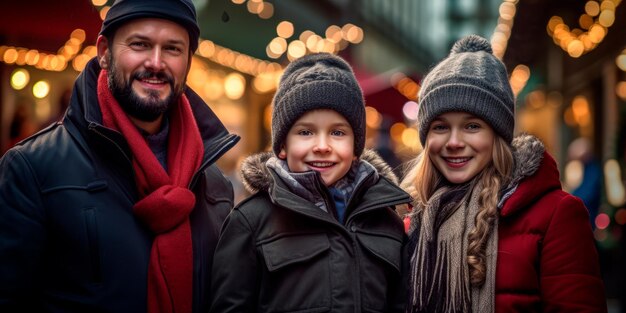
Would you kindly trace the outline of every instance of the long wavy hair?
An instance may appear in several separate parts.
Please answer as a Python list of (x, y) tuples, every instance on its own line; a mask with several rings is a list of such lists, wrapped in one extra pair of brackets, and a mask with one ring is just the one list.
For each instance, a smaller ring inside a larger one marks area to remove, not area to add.
[[(498, 213), (497, 208), (501, 190), (509, 183), (514, 164), (513, 154), (511, 148), (504, 139), (496, 135), (494, 141), (492, 156), (492, 161), (473, 179), (472, 186), (483, 186), (479, 193), (479, 211), (476, 216), (475, 225), (468, 235), (468, 241), (467, 262), (469, 266), (470, 282), (473, 286), (480, 286), (484, 284), (486, 277), (486, 245), (489, 237), (493, 230), (493, 226)], [(413, 197), (415, 209), (424, 208), (438, 187), (445, 179), (435, 166), (429, 155), (429, 148), (427, 144), (423, 152), (408, 164), (406, 174), (401, 183), (401, 187)]]

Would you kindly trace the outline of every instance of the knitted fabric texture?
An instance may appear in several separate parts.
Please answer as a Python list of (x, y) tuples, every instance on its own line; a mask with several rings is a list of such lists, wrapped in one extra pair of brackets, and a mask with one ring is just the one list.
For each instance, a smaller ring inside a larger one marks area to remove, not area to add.
[(195, 8), (191, 0), (116, 0), (109, 10), (103, 22), (100, 35), (110, 36), (115, 30), (128, 21), (141, 18), (157, 18), (170, 20), (179, 24), (185, 28), (189, 33), (190, 45), (190, 51), (193, 52), (197, 49), (200, 30), (197, 21)]
[(150, 229), (155, 235), (151, 250), (147, 276), (147, 313), (191, 313), (193, 305), (193, 247), (189, 217), (196, 203), (195, 194), (187, 188), (194, 174), (202, 163), (204, 148), (200, 133), (187, 98), (183, 95), (178, 103), (171, 111), (169, 116), (170, 128), (168, 139), (167, 158), (168, 172), (163, 168), (136, 127), (122, 109), (108, 87), (106, 70), (102, 70), (98, 79), (97, 93), (104, 126), (120, 132), (125, 138), (132, 153), (132, 161), (139, 199), (133, 206), (133, 214)]
[(419, 96), (418, 124), (421, 142), (424, 147), (430, 123), (439, 115), (453, 111), (470, 113), (484, 120), (493, 128), (496, 133), (509, 143), (513, 140), (515, 106), (513, 93), (509, 81), (505, 65), (493, 55), (490, 43), (485, 39), (476, 35), (471, 35), (461, 39), (455, 43), (448, 57), (435, 66), (423, 80)]
[(310, 111), (318, 109), (331, 109), (342, 115), (350, 124), (354, 133), (354, 154), (359, 157), (363, 151), (365, 143), (365, 111), (363, 94), (349, 64), (340, 57), (326, 53), (307, 55), (294, 61), (287, 66), (281, 78), (278, 89), (273, 100), (272, 125), (272, 144), (273, 152), (278, 155), (285, 141), (287, 134), (292, 126), (301, 116)]

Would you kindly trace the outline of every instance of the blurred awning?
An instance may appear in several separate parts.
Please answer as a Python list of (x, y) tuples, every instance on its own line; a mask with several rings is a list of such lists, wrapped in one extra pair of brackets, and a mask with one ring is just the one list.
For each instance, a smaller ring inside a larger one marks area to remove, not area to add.
[(60, 1), (38, 0), (18, 0), (14, 1), (0, 1), (0, 45), (8, 45), (56, 53), (57, 49), (63, 46), (75, 29), (79, 28), (85, 31), (86, 35), (85, 44), (94, 44), (100, 29), (101, 21), (98, 12), (89, 0), (66, 0)]

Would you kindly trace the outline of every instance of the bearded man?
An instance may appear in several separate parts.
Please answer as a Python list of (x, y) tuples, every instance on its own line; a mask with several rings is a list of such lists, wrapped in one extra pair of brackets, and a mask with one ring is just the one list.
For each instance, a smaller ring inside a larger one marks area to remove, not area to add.
[(229, 133), (203, 100), (185, 84), (192, 56), (198, 45), (199, 29), (192, 0), (118, 0), (111, 7), (104, 21), (97, 42), (98, 55), (88, 63), (75, 82), (69, 108), (61, 122), (54, 124), (11, 149), (0, 160), (0, 312), (203, 312), (208, 310), (210, 271), (220, 226), (233, 205), (233, 187), (215, 166), (215, 161), (238, 142), (239, 137)]

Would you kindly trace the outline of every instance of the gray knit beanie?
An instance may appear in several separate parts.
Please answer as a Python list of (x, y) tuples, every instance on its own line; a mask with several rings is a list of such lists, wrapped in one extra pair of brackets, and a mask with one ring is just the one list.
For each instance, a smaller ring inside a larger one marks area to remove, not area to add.
[(362, 91), (349, 64), (338, 56), (326, 53), (319, 53), (304, 56), (289, 64), (282, 75), (278, 88), (273, 100), (272, 125), (272, 144), (273, 152), (278, 155), (285, 141), (287, 134), (292, 126), (301, 116), (310, 111), (318, 109), (331, 109), (342, 115), (350, 124), (354, 133), (354, 154), (358, 157), (363, 151), (365, 143), (365, 109)]
[(430, 123), (438, 116), (446, 112), (458, 111), (470, 113), (482, 119), (492, 127), (494, 131), (510, 144), (513, 137), (515, 104), (505, 65), (493, 55), (490, 43), (485, 39), (476, 35), (469, 35), (457, 41), (452, 48), (449, 56), (436, 65), (423, 80), (419, 96), (418, 124), (421, 143), (424, 147)]

